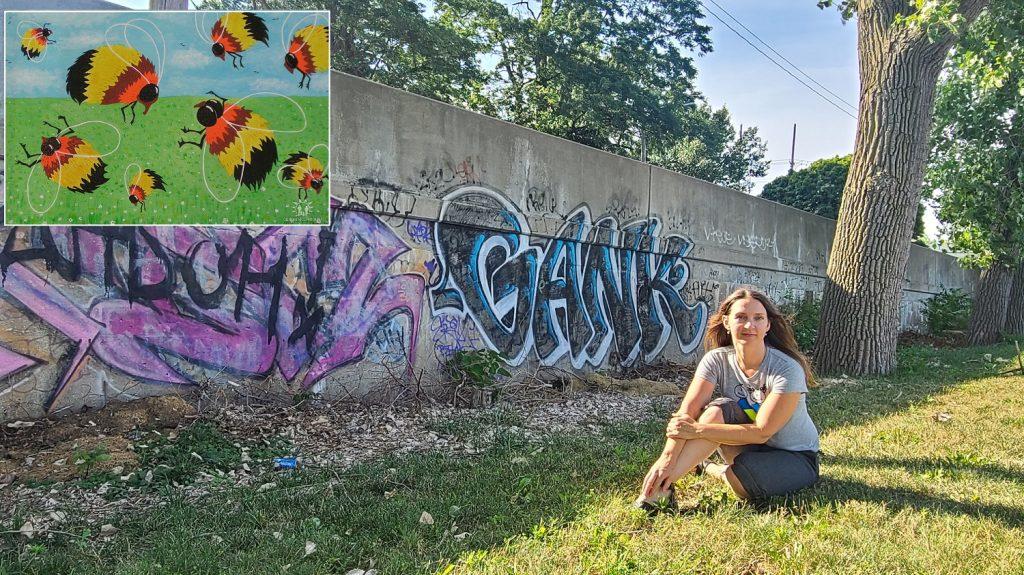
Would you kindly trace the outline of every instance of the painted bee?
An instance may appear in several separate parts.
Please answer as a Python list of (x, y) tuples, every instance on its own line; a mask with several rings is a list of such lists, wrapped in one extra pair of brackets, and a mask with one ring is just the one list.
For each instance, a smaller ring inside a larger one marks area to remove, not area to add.
[(304, 81), (308, 90), (311, 74), (325, 71), (329, 69), (329, 57), (328, 28), (323, 25), (310, 25), (299, 30), (293, 37), (284, 60), (284, 66), (292, 75), (296, 69), (302, 74), (299, 85), (301, 89)]
[(54, 33), (49, 27), (49, 23), (45, 23), (40, 27), (33, 27), (26, 31), (21, 40), (21, 44), (20, 48), (22, 53), (27, 59), (32, 60), (43, 54), (49, 44), (57, 42), (49, 37)]
[(166, 190), (163, 178), (154, 171), (150, 169), (140, 169), (130, 183), (126, 182), (129, 200), (134, 205), (139, 205), (140, 211), (145, 209), (145, 199), (155, 190)]
[(308, 198), (308, 192), (311, 188), (319, 194), (323, 186), (323, 182), (329, 178), (324, 174), (324, 167), (320, 161), (305, 152), (298, 152), (290, 155), (285, 161), (279, 172), (279, 179), (283, 179), (282, 184), (288, 186), (289, 184), (299, 190), (299, 199)]
[(106, 164), (94, 147), (77, 136), (65, 117), (62, 115), (57, 117), (65, 123), (65, 128), (61, 129), (48, 122), (43, 123), (57, 131), (53, 137), (43, 136), (39, 154), (30, 154), (24, 143), (20, 144), (29, 163), (20, 160), (15, 163), (31, 168), (41, 163), (46, 176), (60, 186), (74, 192), (83, 193), (91, 193), (108, 181), (106, 174)]
[(241, 52), (248, 50), (257, 42), (261, 42), (268, 46), (268, 32), (265, 22), (261, 17), (249, 12), (231, 12), (224, 15), (215, 22), (211, 31), (210, 37), (213, 42), (211, 50), (214, 55), (225, 61), (225, 54), (232, 56), (233, 67), (244, 67)]
[(181, 132), (201, 134), (198, 142), (179, 140), (179, 147), (189, 144), (204, 150), (204, 144), (208, 146), (209, 152), (218, 159), (229, 175), (241, 184), (254, 190), (260, 187), (278, 159), (275, 137), (266, 120), (261, 116), (239, 105), (240, 101), (226, 106), (228, 100), (211, 91), (207, 92), (217, 98), (203, 101), (195, 105), (197, 121), (205, 128), (200, 130), (183, 127)]
[(80, 104), (84, 102), (92, 104), (122, 104), (121, 111), (123, 119), (127, 121), (125, 109), (130, 108), (132, 115), (131, 124), (135, 121), (135, 105), (141, 102), (144, 107), (144, 116), (159, 96), (159, 78), (153, 63), (146, 57), (132, 47), (121, 45), (99, 47), (85, 52), (67, 69), (66, 90), (73, 100)]

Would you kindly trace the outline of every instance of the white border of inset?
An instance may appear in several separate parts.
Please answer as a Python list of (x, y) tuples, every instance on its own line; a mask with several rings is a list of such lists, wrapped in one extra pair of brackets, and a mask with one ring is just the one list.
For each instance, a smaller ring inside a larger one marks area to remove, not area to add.
[[(74, 223), (70, 222), (52, 223), (18, 223), (9, 221), (7, 196), (9, 176), (6, 144), (9, 130), (7, 115), (7, 84), (9, 80), (7, 65), (7, 45), (10, 40), (6, 32), (7, 14), (45, 14), (49, 13), (65, 15), (78, 13), (87, 14), (112, 14), (138, 16), (142, 15), (182, 13), (194, 15), (201, 14), (221, 14), (243, 10), (134, 10), (125, 8), (125, 10), (1, 10), (0, 14), (5, 31), (3, 45), (0, 51), (4, 59), (3, 68), (4, 135), (0, 148), (3, 152), (2, 167), (4, 171), (3, 190), (4, 207), (2, 220), (0, 224), (4, 227), (40, 227), (63, 226), (116, 227), (165, 227), (188, 226), (211, 227), (330, 227), (332, 223), (331, 192), (336, 181), (332, 173), (332, 110), (331, 106), (332, 84), (331, 76), (333, 69), (330, 62), (325, 74), (327, 83), (327, 140), (325, 144), (327, 151), (327, 162), (324, 168), (330, 181), (326, 201), (326, 218), (324, 223), (274, 223), (264, 222), (242, 223), (197, 222), (185, 223)], [(331, 25), (330, 10), (244, 10), (249, 12), (294, 14), (301, 13), (317, 15), (316, 23), (321, 16), (328, 27), (328, 54), (333, 54), (331, 50)], [(170, 56), (163, 54), (165, 59)], [(20, 37), (14, 41), (20, 42)]]

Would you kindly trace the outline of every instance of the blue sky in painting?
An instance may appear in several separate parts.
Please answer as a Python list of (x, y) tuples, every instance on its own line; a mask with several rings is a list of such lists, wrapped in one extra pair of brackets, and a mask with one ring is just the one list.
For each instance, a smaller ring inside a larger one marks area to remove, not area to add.
[[(80, 13), (70, 12), (6, 12), (5, 24), (7, 98), (67, 97), (65, 86), (68, 67), (84, 52), (108, 43), (114, 45), (127, 43), (150, 59), (161, 73), (160, 96), (202, 95), (211, 90), (225, 97), (238, 98), (257, 92), (270, 92), (292, 96), (324, 96), (328, 95), (329, 73), (313, 74), (310, 90), (298, 88), (300, 74), (291, 74), (284, 68), (283, 61), (291, 35), (300, 28), (315, 22), (327, 24), (327, 12), (256, 12), (265, 20), (269, 33), (269, 47), (259, 43), (243, 54), (245, 68), (233, 68), (229, 57), (223, 62), (210, 52), (209, 32), (221, 12), (175, 12), (141, 15), (128, 12)], [(27, 28), (48, 22), (57, 43), (49, 47), (40, 61), (30, 61), (23, 57), (19, 48), (20, 38)], [(119, 25), (131, 22), (148, 31), (148, 36), (136, 28)]]

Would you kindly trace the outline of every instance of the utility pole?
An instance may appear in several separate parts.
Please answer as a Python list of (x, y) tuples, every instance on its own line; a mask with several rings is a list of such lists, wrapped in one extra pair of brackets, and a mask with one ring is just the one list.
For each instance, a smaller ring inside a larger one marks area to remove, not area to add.
[(793, 173), (795, 166), (795, 144), (797, 129), (797, 125), (798, 124), (794, 123), (793, 130), (791, 150), (791, 154), (790, 165), (789, 173)]

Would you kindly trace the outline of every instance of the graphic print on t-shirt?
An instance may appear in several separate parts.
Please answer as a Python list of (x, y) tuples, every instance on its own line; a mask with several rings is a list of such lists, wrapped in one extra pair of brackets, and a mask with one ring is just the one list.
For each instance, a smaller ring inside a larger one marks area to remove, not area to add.
[(766, 386), (763, 386), (759, 389), (752, 389), (742, 384), (737, 384), (734, 388), (734, 395), (738, 398), (737, 403), (750, 419), (751, 423), (755, 421), (757, 413), (767, 394)]

